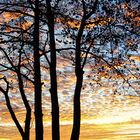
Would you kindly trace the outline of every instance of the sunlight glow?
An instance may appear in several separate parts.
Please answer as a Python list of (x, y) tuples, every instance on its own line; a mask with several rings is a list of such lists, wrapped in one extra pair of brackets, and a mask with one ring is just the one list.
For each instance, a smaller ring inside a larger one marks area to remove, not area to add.
[(82, 122), (86, 124), (107, 124), (120, 123), (132, 121), (136, 121), (140, 119), (140, 112), (138, 111), (133, 111), (129, 112), (117, 112), (115, 113), (120, 115), (117, 116), (116, 114), (116, 116), (110, 113), (111, 114), (107, 113), (107, 115), (100, 117), (96, 118), (98, 119), (93, 119), (89, 121), (90, 120), (83, 120)]
[(0, 138), (0, 140), (9, 140), (11, 139), (5, 138)]

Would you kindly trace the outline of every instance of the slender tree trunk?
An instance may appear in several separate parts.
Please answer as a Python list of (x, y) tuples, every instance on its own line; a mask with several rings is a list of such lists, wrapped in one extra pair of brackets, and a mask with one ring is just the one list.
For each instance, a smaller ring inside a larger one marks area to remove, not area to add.
[(22, 81), (21, 73), (19, 72), (17, 72), (19, 87), (19, 88), (23, 102), (25, 106), (26, 110), (25, 125), (25, 132), (23, 140), (29, 140), (30, 138), (30, 128), (31, 114), (31, 108), (26, 97), (24, 90), (23, 79)]
[[(94, 15), (98, 2), (98, 0), (95, 0), (94, 4), (92, 9), (93, 9), (92, 11), (87, 14), (87, 12), (85, 8), (85, 3), (86, 2), (82, 1), (83, 7), (83, 15), (80, 26), (76, 39), (76, 51), (75, 55), (76, 63), (75, 69), (76, 79), (76, 83), (74, 97), (74, 101), (73, 118), (73, 127), (71, 136), (71, 140), (79, 140), (80, 132), (81, 113), (80, 101), (81, 89), (82, 89), (83, 77), (84, 72), (83, 69), (84, 68), (83, 63), (85, 66), (85, 61), (84, 64), (81, 60), (81, 42), (84, 29), (86, 24), (86, 20), (88, 20), (92, 15), (93, 13)], [(86, 58), (85, 59), (86, 61)]]
[(6, 100), (6, 104), (12, 118), (15, 124), (18, 129), (19, 132), (22, 137), (23, 140), (24, 138), (24, 133), (23, 129), (20, 124), (15, 114), (15, 112), (14, 112), (12, 107), (10, 101), (8, 94), (9, 88), (9, 84), (7, 83), (8, 84), (7, 87), (6, 91), (3, 91), (5, 90), (0, 87), (0, 91), (3, 92), (4, 95)]
[(59, 107), (57, 91), (57, 82), (56, 65), (56, 46), (55, 42), (54, 27), (54, 16), (53, 12), (51, 8), (50, 1), (46, 0), (47, 8), (47, 12), (48, 26), (49, 30), (50, 44), (50, 74), (51, 86), (50, 90), (51, 96), (52, 114), (52, 140), (59, 140), (60, 138), (59, 121)]
[(17, 72), (18, 80), (19, 88), (22, 98), (23, 101), (26, 108), (27, 113), (26, 113), (25, 128), (25, 132), (23, 129), (18, 120), (12, 107), (10, 101), (8, 94), (9, 86), (8, 81), (7, 84), (7, 88), (5, 92), (0, 86), (0, 91), (3, 92), (4, 95), (6, 100), (6, 104), (12, 118), (22, 138), (22, 140), (29, 140), (30, 138), (30, 127), (31, 113), (31, 109), (26, 97), (24, 92), (23, 85), (23, 81), (22, 81), (20, 72)]
[[(81, 115), (81, 111), (80, 98), (82, 86), (83, 80), (83, 71), (81, 67), (81, 59), (80, 57), (76, 57), (77, 59), (76, 58), (77, 64), (75, 69), (76, 77), (76, 83), (74, 95), (74, 101), (73, 116), (73, 127), (71, 136), (71, 140), (79, 140), (80, 133), (80, 129)], [(80, 50), (78, 53), (77, 51), (77, 56), (80, 56), (79, 53), (80, 55)]]
[(85, 20), (84, 17), (83, 17), (80, 27), (76, 40), (76, 51), (75, 56), (76, 64), (75, 69), (76, 79), (76, 83), (74, 95), (74, 101), (73, 116), (73, 127), (71, 136), (71, 140), (79, 140), (80, 130), (81, 114), (80, 98), (82, 86), (83, 80), (83, 69), (81, 65), (81, 40), (85, 24)]
[(24, 140), (30, 140), (30, 127), (31, 115), (31, 111), (32, 110), (28, 109), (26, 114), (25, 127), (25, 131)]
[(17, 127), (19, 132), (20, 132), (21, 135), (23, 140), (24, 140), (24, 132), (18, 120), (17, 119), (15, 114), (11, 106), (8, 94), (7, 92), (6, 94), (3, 95), (5, 95), (6, 103), (8, 109), (13, 120), (16, 125), (16, 127)]
[(35, 11), (34, 22), (34, 78), (35, 94), (35, 128), (36, 140), (43, 140), (43, 122), (42, 105), (42, 92), (41, 77), (40, 62), (39, 45), (39, 0), (36, 0), (35, 3), (35, 8), (34, 13)]
[(80, 129), (81, 115), (81, 111), (80, 98), (82, 86), (83, 80), (83, 75), (80, 71), (76, 72), (78, 73), (77, 78), (75, 90), (74, 97), (74, 108), (73, 115), (74, 113), (73, 120), (73, 127), (72, 131), (71, 140), (79, 140), (80, 133)]

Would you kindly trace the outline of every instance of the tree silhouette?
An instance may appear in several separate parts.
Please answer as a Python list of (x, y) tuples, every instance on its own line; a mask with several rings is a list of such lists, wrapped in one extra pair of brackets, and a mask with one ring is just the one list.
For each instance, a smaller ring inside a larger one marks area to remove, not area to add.
[(34, 16), (34, 26), (33, 39), (33, 43), (34, 59), (34, 82), (35, 98), (35, 119), (36, 135), (36, 140), (43, 140), (43, 122), (42, 105), (42, 87), (41, 78), (40, 57), (39, 50), (40, 52), (39, 35), (39, 17), (40, 13), (39, 6), (39, 0), (37, 0), (35, 1)]
[[(20, 54), (20, 58), (21, 57), (28, 63), (26, 67), (23, 63), (21, 59), (20, 61), (21, 65), (18, 65), (19, 71), (18, 71), (18, 75), (23, 77), (32, 83), (34, 87), (35, 99), (34, 98), (35, 110), (35, 121), (36, 139), (43, 139), (43, 125), (42, 102), (42, 89), (41, 74), (41, 70), (40, 57), (41, 57), (45, 54), (46, 59), (49, 64), (50, 68), (51, 86), (50, 90), (52, 102), (52, 135), (53, 139), (60, 139), (59, 124), (59, 113), (58, 100), (57, 93), (56, 60), (55, 40), (54, 29), (54, 21), (53, 11), (51, 5), (51, 1), (46, 1), (40, 2), (39, 0), (33, 1), (28, 0), (30, 1), (25, 1), (19, 2), (19, 1), (12, 3), (11, 2), (5, 3), (1, 3), (2, 7), (1, 8), (2, 13), (6, 12), (10, 12), (14, 15), (19, 15), (14, 19), (10, 19), (8, 23), (3, 23), (2, 29), (3, 27), (2, 34), (3, 34), (1, 44), (8, 43), (10, 49), (12, 49), (22, 53), (22, 51), (24, 55)], [(50, 46), (50, 63), (48, 57), (45, 51), (46, 49), (46, 42), (41, 42), (40, 37), (41, 24), (46, 24), (47, 24), (49, 32), (49, 42), (47, 42)], [(23, 45), (21, 50), (20, 50), (11, 43), (21, 43), (25, 45), (24, 47)], [(13, 70), (14, 65), (13, 64), (10, 68), (3, 64), (1, 64), (1, 66), (7, 69), (15, 72), (15, 70)], [(25, 71), (29, 72), (29, 75), (25, 75), (19, 72), (22, 67), (22, 70), (24, 66)], [(28, 23), (27, 24), (31, 22), (31, 23), (27, 29), (24, 29), (24, 22)], [(9, 58), (8, 56), (8, 52), (1, 48), (5, 53), (4, 54)], [(12, 61), (16, 61), (16, 59), (12, 60), (8, 59), (10, 64), (12, 64)], [(14, 36), (13, 32), (18, 33), (19, 33), (19, 36)], [(44, 50), (42, 50), (42, 46), (39, 44), (43, 43), (42, 44), (44, 43)], [(21, 19), (22, 20), (21, 25), (17, 19)], [(41, 9), (44, 9), (45, 13), (41, 13)], [(19, 76), (18, 83), (22, 80)], [(47, 18), (49, 22), (47, 23), (46, 23), (46, 19), (43, 18)], [(8, 33), (6, 32), (7, 29), (11, 31)], [(23, 38), (20, 38), (21, 34), (23, 34)], [(30, 6), (25, 6), (26, 3), (30, 4), (28, 5)], [(19, 85), (21, 89), (22, 84), (20, 83)], [(6, 47), (5, 50), (9, 50)], [(26, 49), (28, 50), (26, 55)], [(14, 7), (13, 9), (10, 7)], [(34, 13), (32, 16), (32, 12)], [(44, 16), (45, 14), (45, 17), (41, 17)], [(9, 36), (10, 33), (10, 38)], [(42, 53), (43, 55), (40, 54)]]
[[(72, 131), (71, 140), (79, 140), (81, 115), (80, 98), (83, 82), (84, 67), (88, 64), (93, 68), (93, 72), (97, 71), (96, 72), (97, 77), (101, 77), (101, 73), (102, 74), (106, 72), (109, 76), (110, 75), (109, 71), (105, 69), (104, 65), (106, 65), (112, 69), (116, 73), (124, 79), (124, 81), (128, 83), (123, 73), (115, 67), (120, 66), (120, 63), (124, 62), (126, 58), (129, 62), (129, 58), (127, 56), (127, 51), (135, 48), (134, 46), (138, 43), (139, 33), (138, 28), (139, 30), (138, 22), (134, 18), (130, 20), (129, 14), (134, 15), (134, 12), (137, 18), (138, 16), (138, 5), (134, 8), (132, 2), (126, 2), (114, 1), (112, 2), (108, 1), (104, 2), (96, 0), (94, 1), (85, 1), (83, 0), (79, 2), (75, 1), (68, 2), (65, 7), (69, 6), (71, 8), (68, 12), (64, 14), (64, 20), (63, 22), (66, 26), (64, 31), (67, 36), (74, 42), (72, 47), (67, 48), (67, 50), (71, 50), (69, 56), (62, 55), (72, 60), (72, 61), (75, 66), (76, 83), (74, 95), (73, 129)], [(127, 47), (130, 38), (133, 38), (133, 42), (131, 47)], [(125, 52), (119, 51), (115, 51), (119, 48)], [(88, 77), (95, 79), (92, 74)], [(129, 23), (128, 21), (129, 18)], [(136, 26), (131, 26), (134, 25)], [(135, 37), (135, 42), (134, 40)], [(75, 53), (75, 58), (74, 56)], [(69, 46), (69, 42), (68, 43)]]
[[(25, 81), (33, 87), (35, 96), (34, 100), (35, 116), (35, 132), (37, 140), (43, 140), (43, 124), (42, 101), (42, 87), (43, 83), (42, 72), (42, 67), (49, 69), (50, 81), (50, 87), (52, 122), (52, 140), (60, 140), (59, 117), (58, 88), (57, 81), (57, 67), (56, 63), (59, 56), (56, 56), (59, 54), (64, 57), (68, 58), (72, 61), (72, 65), (75, 66), (75, 74), (76, 80), (74, 94), (73, 123), (73, 127), (71, 136), (71, 140), (78, 140), (80, 134), (81, 112), (80, 96), (83, 89), (83, 80), (85, 73), (84, 69), (87, 65), (91, 67), (91, 73), (86, 76), (101, 85), (101, 77), (105, 75), (110, 79), (112, 75), (111, 72), (120, 76), (129, 86), (133, 86), (125, 76), (130, 74), (138, 79), (138, 75), (131, 70), (128, 65), (124, 65), (125, 61), (129, 62), (129, 64), (135, 66), (135, 70), (140, 71), (132, 60), (131, 55), (132, 52), (137, 52), (139, 48), (138, 44), (139, 44), (140, 27), (139, 18), (139, 7), (138, 3), (134, 4), (130, 1), (112, 1), (107, 0), (105, 1), (93, 0), (89, 1), (85, 0), (77, 1), (53, 0), (55, 1), (47, 0), (24, 0), (22, 1), (15, 1), (1, 2), (0, 5), (1, 17), (7, 14), (8, 18), (0, 22), (1, 33), (0, 42), (0, 50), (2, 54), (1, 58), (4, 62), (0, 61), (1, 71), (5, 77), (0, 78), (5, 82), (5, 86), (0, 86), (0, 91), (4, 94), (7, 104), (10, 113), (23, 139), (29, 140), (30, 131), (31, 107), (25, 93)], [(25, 129), (22, 128), (15, 114), (9, 99), (8, 92), (11, 88), (12, 84), (9, 80), (7, 76), (9, 72), (14, 74), (26, 110), (25, 123)], [(91, 76), (96, 73), (96, 78)], [(62, 27), (58, 30), (57, 25)], [(41, 60), (42, 60), (46, 63), (42, 64)], [(92, 88), (93, 83), (90, 83)], [(123, 64), (124, 66), (120, 69)]]
[(51, 6), (51, 2), (50, 0), (46, 0), (47, 11), (46, 15), (47, 14), (48, 23), (49, 35), (50, 43), (49, 41), (50, 47), (50, 81), (51, 85), (50, 90), (51, 98), (52, 118), (52, 140), (59, 140), (60, 138), (59, 121), (59, 106), (58, 102), (57, 87), (57, 82), (56, 65), (56, 46), (55, 41), (54, 24), (55, 24), (54, 21), (54, 11), (53, 11)]
[[(6, 63), (8, 62), (9, 63), (7, 64), (3, 64), (3, 61), (0, 65), (3, 70), (0, 71), (2, 72), (9, 71), (10, 73), (14, 72), (16, 77), (17, 77), (16, 80), (18, 81), (18, 85), (19, 91), (23, 101), (26, 111), (25, 122), (25, 126), (24, 131), (14, 112), (11, 104), (10, 101), (8, 94), (10, 88), (11, 88), (10, 84), (6, 78), (6, 77), (7, 76), (0, 78), (4, 80), (6, 84), (6, 88), (0, 87), (0, 91), (4, 94), (6, 101), (6, 103), (12, 118), (16, 125), (21, 135), (23, 140), (29, 140), (30, 132), (31, 114), (31, 108), (26, 96), (24, 88), (25, 88), (24, 85), (25, 87), (23, 80), (25, 77), (28, 81), (28, 77), (25, 73), (24, 75), (21, 70), (22, 66), (22, 57), (23, 53), (22, 49), (23, 45), (22, 43), (21, 48), (19, 45), (19, 51), (17, 55), (18, 60), (16, 59), (15, 61), (15, 57), (12, 57), (10, 53), (11, 53), (9, 49), (13, 46), (11, 44), (10, 48), (2, 47), (1, 45), (0, 50), (1, 51), (3, 55), (1, 56), (5, 59), (1, 59)], [(14, 50), (13, 53), (14, 55)], [(30, 82), (32, 81), (31, 79)], [(14, 63), (13, 61), (14, 59)], [(7, 62), (5, 62), (6, 60)], [(7, 46), (7, 43), (6, 44)]]
[[(0, 42), (1, 46), (0, 47), (1, 54), (2, 52), (1, 59), (3, 61), (0, 65), (1, 67), (1, 71), (7, 78), (8, 79), (4, 78), (4, 79), (7, 84), (7, 90), (4, 90), (1, 86), (1, 92), (3, 92), (5, 96), (7, 105), (8, 108), (12, 118), (16, 125), (23, 139), (29, 140), (30, 136), (30, 132), (31, 114), (31, 107), (27, 98), (25, 90), (26, 86), (25, 81), (29, 82), (30, 84), (34, 84), (34, 82), (32, 78), (32, 67), (32, 63), (29, 57), (28, 57), (26, 49), (29, 47), (29, 41), (28, 41), (30, 37), (28, 35), (30, 28), (28, 24), (26, 25), (27, 22), (25, 18), (28, 13), (26, 13), (26, 8), (28, 7), (24, 7), (24, 2), (19, 3), (3, 2), (4, 3), (0, 3), (1, 7), (1, 16), (10, 15), (14, 17), (10, 17), (1, 23), (1, 36), (2, 38)], [(8, 78), (9, 73), (13, 73), (18, 84), (18, 88), (23, 102), (26, 110), (25, 121), (25, 126), (24, 130), (21, 125), (14, 112), (14, 110), (11, 104), (9, 99), (8, 94), (9, 89), (12, 89), (12, 87), (8, 85), (12, 85), (12, 81), (8, 83), (9, 76)], [(20, 13), (24, 13), (23, 17)]]

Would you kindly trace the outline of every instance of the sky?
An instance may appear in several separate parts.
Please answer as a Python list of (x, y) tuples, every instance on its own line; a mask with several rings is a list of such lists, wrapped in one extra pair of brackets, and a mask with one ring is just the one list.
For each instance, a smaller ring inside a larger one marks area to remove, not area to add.
[[(84, 126), (84, 130), (87, 130), (86, 126), (102, 125), (105, 130), (105, 125), (115, 124), (129, 122), (139, 122), (140, 118), (140, 98), (138, 94), (131, 88), (126, 84), (122, 84), (122, 79), (118, 75), (114, 74), (110, 75), (114, 78), (109, 79), (103, 74), (100, 79), (99, 84), (92, 80), (92, 78), (88, 75), (96, 76), (96, 73), (91, 72), (90, 66), (88, 64), (85, 68), (85, 73), (84, 80), (81, 97), (81, 104), (82, 118), (81, 122)], [(57, 63), (58, 81), (58, 92), (60, 109), (60, 113), (61, 125), (72, 125), (73, 101), (73, 97), (75, 85), (75, 81), (74, 66), (70, 66), (71, 62), (67, 59), (63, 59), (60, 57)], [(44, 123), (46, 127), (51, 126), (51, 106), (49, 88), (50, 88), (49, 83), (49, 76), (48, 71), (42, 70), (42, 82), (46, 83), (42, 86), (43, 94), (43, 101)], [(13, 79), (14, 73), (9, 73), (9, 80), (13, 80), (14, 85), (13, 88), (9, 94), (10, 99), (15, 112), (22, 124), (24, 121), (24, 116), (23, 118), (25, 112), (24, 107), (22, 103), (20, 95), (18, 93), (18, 89), (16, 88), (17, 84)], [(2, 127), (10, 127), (15, 126), (6, 107), (4, 95), (0, 94), (0, 131), (2, 131)], [(32, 107), (32, 115), (34, 112), (33, 104), (34, 102), (33, 89), (31, 85), (27, 82), (26, 94), (29, 101)], [(139, 89), (140, 81), (134, 78), (130, 80), (136, 89), (140, 93)], [(4, 21), (8, 22), (11, 18), (10, 12), (6, 14), (2, 16), (5, 16), (0, 18), (0, 23)], [(130, 59), (135, 61), (139, 67), (140, 61), (140, 57), (132, 54)], [(120, 131), (115, 133), (120, 135), (124, 131)], [(24, 28), (27, 26), (31, 25), (31, 23), (25, 23), (28, 24), (22, 27)], [(98, 66), (100, 67), (103, 66), (103, 63)], [(118, 67), (121, 68), (123, 67), (123, 64)], [(11, 17), (16, 19), (18, 17), (14, 16), (16, 17)], [(0, 84), (4, 84), (0, 80)], [(113, 92), (117, 89), (117, 93)], [(32, 117), (32, 121), (35, 119)], [(135, 126), (135, 128), (140, 128)], [(128, 132), (132, 129), (128, 129), (130, 130), (126, 132)], [(1, 76), (3, 75), (1, 72)], [(32, 125), (34, 126), (34, 122)]]

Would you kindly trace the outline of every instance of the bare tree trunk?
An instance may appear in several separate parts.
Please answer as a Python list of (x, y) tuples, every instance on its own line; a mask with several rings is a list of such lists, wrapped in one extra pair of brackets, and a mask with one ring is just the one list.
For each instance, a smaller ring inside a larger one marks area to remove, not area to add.
[(83, 80), (83, 75), (80, 71), (76, 72), (78, 73), (77, 77), (75, 90), (74, 97), (74, 108), (73, 115), (74, 113), (73, 120), (73, 127), (72, 131), (71, 140), (79, 140), (80, 133), (80, 129), (81, 115), (81, 111), (80, 98), (82, 86)]
[(31, 115), (31, 108), (25, 95), (23, 82), (22, 77), (20, 72), (17, 72), (18, 78), (19, 89), (21, 94), (22, 99), (24, 103), (26, 110), (25, 125), (25, 131), (24, 138), (22, 139), (26, 140), (29, 140), (30, 138), (30, 129)]
[(11, 105), (10, 100), (8, 95), (9, 87), (9, 82), (5, 79), (4, 79), (7, 84), (7, 87), (5, 91), (2, 87), (0, 87), (0, 91), (4, 94), (6, 100), (6, 104), (12, 118), (15, 124), (18, 129), (19, 132), (22, 137), (23, 140), (24, 140), (24, 131), (17, 118), (15, 114)]
[(43, 122), (42, 105), (42, 91), (41, 86), (42, 88), (41, 81), (41, 77), (40, 62), (39, 45), (39, 0), (36, 0), (35, 3), (35, 8), (34, 13), (35, 11), (34, 22), (34, 43), (33, 41), (34, 45), (34, 78), (35, 94), (35, 126), (36, 140), (43, 140)]
[(19, 125), (19, 121), (18, 121), (14, 112), (11, 106), (8, 94), (7, 92), (6, 94), (3, 95), (5, 95), (6, 103), (8, 109), (13, 120), (16, 125), (16, 126), (18, 129), (21, 135), (23, 140), (24, 140), (24, 134), (25, 134), (20, 124)]
[(59, 140), (60, 138), (59, 121), (59, 108), (57, 88), (57, 82), (56, 65), (56, 46), (55, 42), (54, 27), (54, 16), (53, 12), (51, 8), (50, 2), (46, 1), (47, 7), (47, 12), (48, 26), (49, 30), (50, 44), (50, 73), (51, 86), (50, 90), (51, 96), (52, 114), (52, 140)]
[[(23, 82), (22, 80), (20, 71), (16, 71), (18, 78), (19, 89), (22, 97), (22, 99), (26, 108), (27, 114), (26, 112), (25, 128), (25, 132), (23, 129), (18, 120), (12, 107), (10, 101), (8, 94), (9, 90), (10, 86), (9, 88), (9, 83), (6, 78), (1, 78), (6, 82), (7, 86), (5, 91), (2, 87), (0, 87), (0, 91), (4, 94), (6, 100), (6, 104), (10, 114), (17, 128), (21, 135), (22, 139), (23, 140), (29, 140), (30, 138), (30, 127), (31, 113), (31, 109), (26, 97), (24, 91)], [(20, 65), (19, 66), (20, 68)]]
[(76, 83), (74, 95), (74, 101), (73, 116), (73, 127), (71, 136), (71, 140), (79, 140), (80, 130), (81, 114), (80, 99), (81, 92), (83, 80), (83, 69), (81, 65), (81, 39), (83, 32), (85, 24), (85, 20), (83, 16), (83, 19), (81, 23), (80, 27), (76, 40), (76, 51), (75, 56), (76, 64), (75, 69), (76, 79)]

